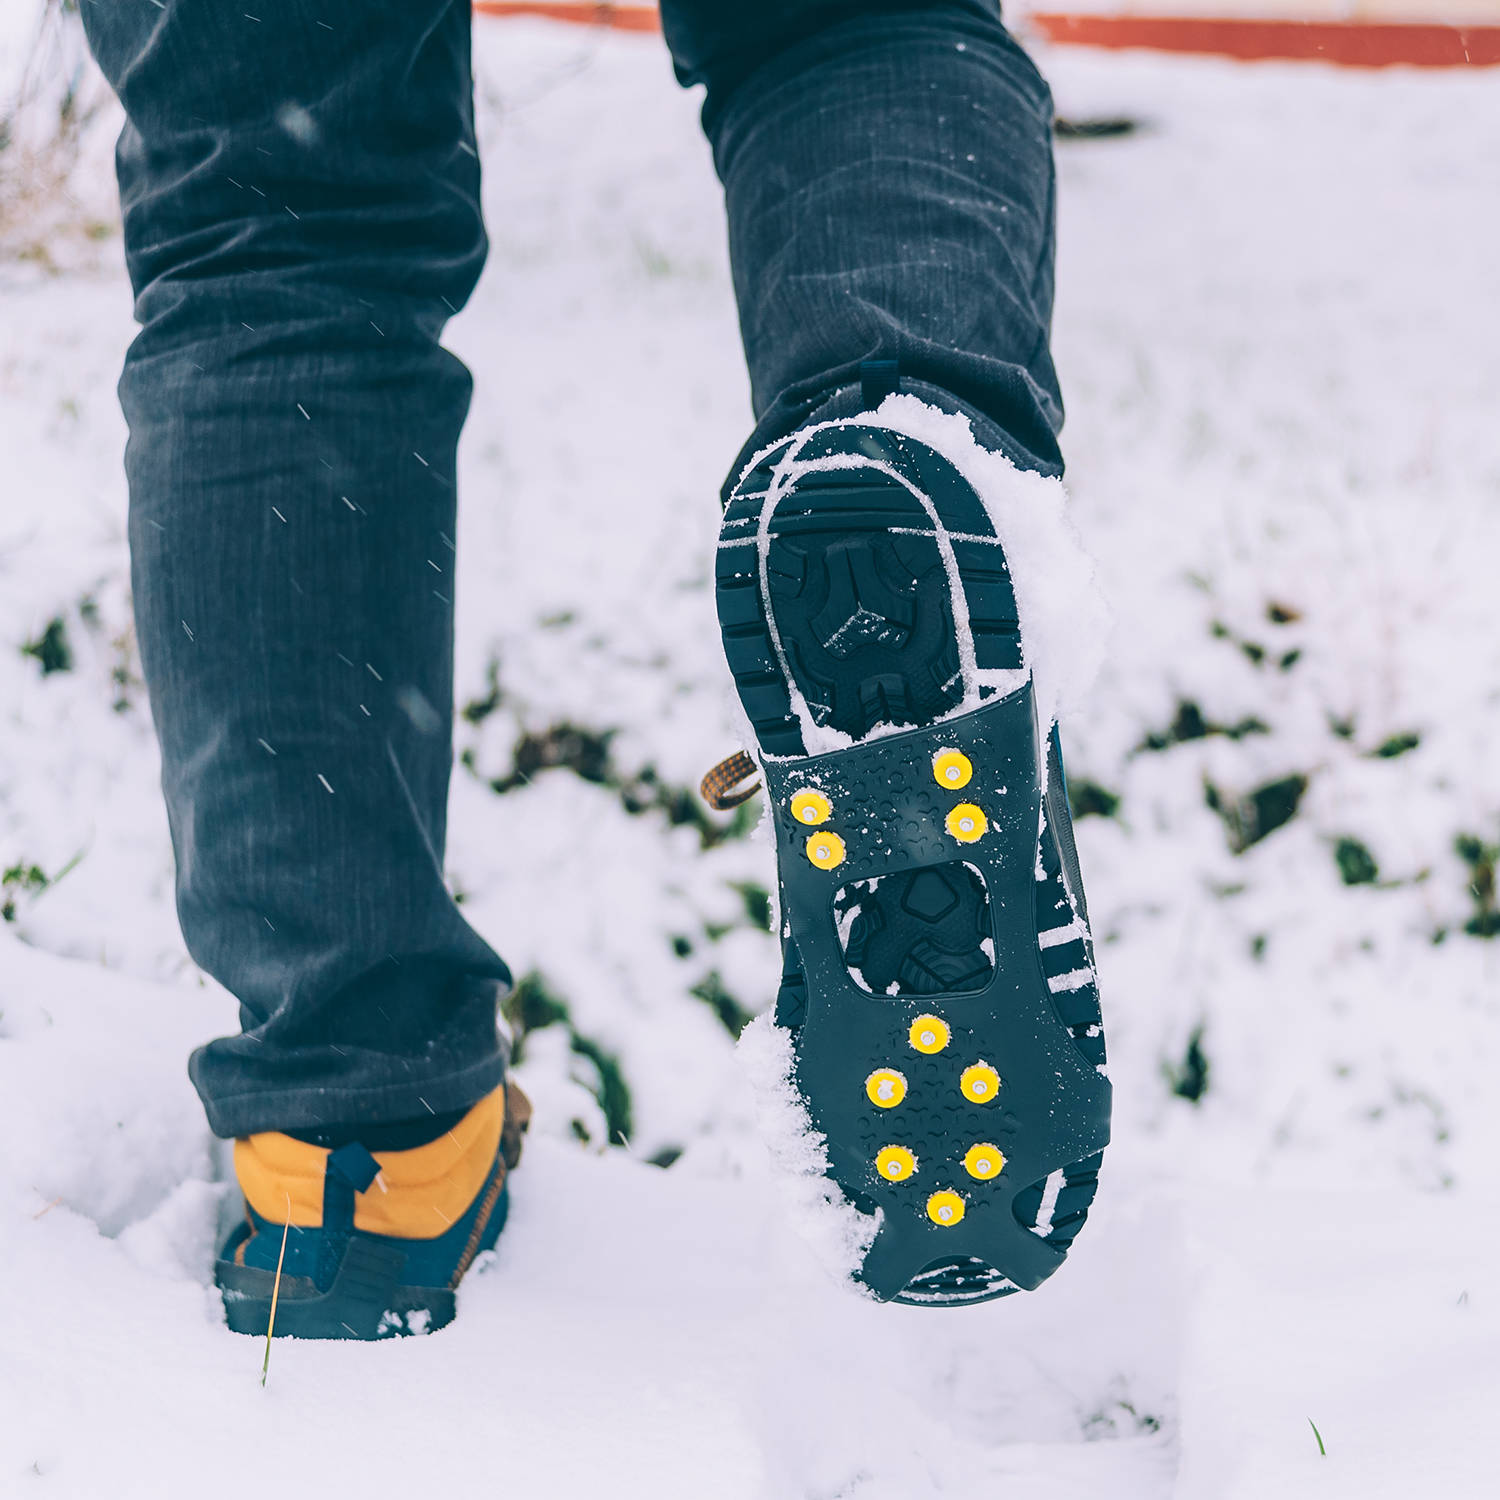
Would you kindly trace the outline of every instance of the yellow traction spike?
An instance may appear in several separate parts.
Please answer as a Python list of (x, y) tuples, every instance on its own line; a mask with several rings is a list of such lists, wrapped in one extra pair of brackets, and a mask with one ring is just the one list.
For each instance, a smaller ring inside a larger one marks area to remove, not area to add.
[(960, 750), (950, 749), (937, 752), (933, 759), (933, 775), (938, 784), (950, 790), (957, 790), (967, 785), (973, 776), (973, 764)]
[(865, 1089), (867, 1096), (877, 1107), (887, 1109), (896, 1107), (904, 1100), (907, 1090), (907, 1079), (898, 1071), (891, 1068), (880, 1068), (871, 1073), (865, 1081)]
[(817, 867), (824, 870), (830, 870), (842, 863), (845, 857), (845, 846), (843, 840), (837, 834), (830, 831), (822, 831), (809, 836), (806, 845), (807, 858)]
[(800, 823), (807, 826), (816, 826), (822, 824), (831, 816), (832, 806), (828, 797), (823, 793), (815, 789), (803, 789), (793, 795), (790, 802), (790, 809), (794, 818)]
[(964, 1199), (956, 1192), (949, 1190), (942, 1190), (932, 1194), (927, 1200), (926, 1211), (929, 1218), (933, 1223), (941, 1227), (953, 1227), (962, 1221), (966, 1210)]
[(999, 1091), (1001, 1080), (995, 1069), (987, 1063), (981, 1061), (965, 1069), (960, 1078), (960, 1090), (970, 1101), (981, 1104), (993, 1102)]
[(1005, 1157), (998, 1147), (988, 1143), (977, 1143), (969, 1148), (963, 1160), (964, 1167), (971, 1177), (984, 1181), (990, 1180), (999, 1175), (1005, 1164)]
[(988, 822), (983, 810), (973, 803), (960, 803), (950, 810), (944, 822), (948, 833), (960, 843), (972, 843), (982, 837), (988, 829)]
[(917, 1166), (916, 1156), (907, 1148), (897, 1145), (888, 1145), (878, 1152), (875, 1161), (877, 1171), (882, 1178), (891, 1181), (903, 1181), (915, 1173)]
[(950, 1028), (939, 1016), (924, 1014), (913, 1019), (909, 1031), (909, 1041), (911, 1046), (920, 1053), (930, 1055), (938, 1053), (946, 1048), (951, 1038)]

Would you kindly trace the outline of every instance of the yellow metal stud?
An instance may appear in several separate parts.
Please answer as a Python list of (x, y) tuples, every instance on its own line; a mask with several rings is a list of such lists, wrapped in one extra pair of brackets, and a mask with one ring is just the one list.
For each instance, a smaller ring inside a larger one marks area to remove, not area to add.
[(946, 817), (945, 825), (949, 834), (961, 843), (973, 843), (984, 835), (989, 825), (983, 810), (973, 803), (961, 803), (952, 808)]
[(865, 1083), (866, 1096), (879, 1108), (889, 1109), (900, 1105), (907, 1093), (907, 1079), (898, 1071), (891, 1068), (880, 1068), (871, 1073)]
[(973, 776), (973, 765), (969, 758), (955, 748), (938, 752), (933, 758), (933, 775), (938, 784), (950, 790), (957, 790), (967, 785)]
[(935, 1224), (941, 1227), (954, 1227), (963, 1220), (966, 1206), (963, 1198), (957, 1193), (950, 1190), (942, 1190), (932, 1194), (927, 1201), (926, 1210), (929, 1219)]
[(999, 1175), (1005, 1164), (1005, 1157), (998, 1147), (988, 1143), (977, 1143), (970, 1147), (965, 1155), (963, 1163), (968, 1174), (975, 1179), (987, 1181)]
[(916, 1157), (908, 1148), (897, 1145), (888, 1145), (878, 1152), (875, 1160), (877, 1171), (883, 1179), (891, 1181), (903, 1181), (915, 1173), (917, 1165)]
[(987, 1104), (993, 1101), (999, 1092), (1001, 1081), (996, 1069), (984, 1062), (978, 1062), (965, 1069), (961, 1076), (960, 1087), (962, 1092), (970, 1101), (980, 1104)]
[(807, 858), (817, 867), (824, 870), (830, 870), (842, 863), (845, 857), (845, 846), (843, 840), (837, 834), (830, 831), (820, 831), (809, 836), (806, 845)]
[(941, 1052), (949, 1043), (951, 1035), (949, 1026), (939, 1017), (929, 1014), (917, 1016), (912, 1022), (909, 1031), (910, 1045), (918, 1052), (929, 1055)]
[(832, 814), (832, 806), (828, 797), (820, 791), (813, 789), (803, 789), (794, 794), (791, 799), (790, 806), (793, 817), (800, 823), (807, 826), (816, 826), (825, 822)]

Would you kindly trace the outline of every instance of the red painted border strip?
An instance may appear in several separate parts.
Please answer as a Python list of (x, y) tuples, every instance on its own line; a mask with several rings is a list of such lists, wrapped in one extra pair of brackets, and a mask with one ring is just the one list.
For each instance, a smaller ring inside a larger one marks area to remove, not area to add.
[(1032, 12), (1028, 21), (1050, 41), (1112, 49), (1145, 49), (1170, 52), (1209, 54), (1244, 60), (1319, 60), (1352, 67), (1376, 68), (1400, 65), (1423, 67), (1500, 66), (1500, 26), (1469, 27), (1411, 23), (1313, 22), (1221, 18), (1082, 15)]
[(655, 6), (602, 3), (588, 3), (584, 0), (473, 0), (474, 13), (493, 16), (538, 16), (576, 24), (593, 25), (632, 32), (656, 32), (660, 30), (659, 12)]
[[(1375, 68), (1399, 65), (1433, 67), (1500, 65), (1500, 26), (1467, 27), (1418, 23), (1332, 22), (1233, 18), (1078, 15), (1032, 12), (1029, 20), (1049, 41), (1119, 50), (1138, 49), (1223, 56), (1243, 60), (1318, 60), (1345, 66)], [(661, 26), (656, 6), (585, 0), (472, 0), (475, 13), (492, 16), (533, 16), (633, 32), (657, 32)]]

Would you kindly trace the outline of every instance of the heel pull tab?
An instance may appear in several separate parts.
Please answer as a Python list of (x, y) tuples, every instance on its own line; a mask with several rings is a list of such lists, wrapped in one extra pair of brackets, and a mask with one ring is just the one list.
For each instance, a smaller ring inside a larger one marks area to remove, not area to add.
[(350, 1143), (330, 1153), (327, 1165), (329, 1173), (335, 1175), (357, 1192), (366, 1192), (381, 1170), (378, 1161), (362, 1144)]
[(863, 409), (868, 412), (874, 412), (887, 397), (898, 392), (900, 379), (899, 362), (893, 359), (864, 360), (860, 366), (861, 394)]

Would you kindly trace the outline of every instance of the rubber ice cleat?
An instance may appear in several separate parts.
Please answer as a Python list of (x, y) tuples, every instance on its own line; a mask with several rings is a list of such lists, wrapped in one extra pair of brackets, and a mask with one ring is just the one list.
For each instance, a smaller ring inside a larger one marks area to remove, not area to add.
[(792, 815), (798, 822), (808, 826), (822, 825), (832, 814), (832, 804), (826, 795), (815, 789), (803, 789), (793, 795), (790, 805)]
[[(778, 859), (784, 966), (775, 1020), (791, 1034), (792, 1081), (826, 1150), (828, 1177), (876, 1229), (856, 1276), (878, 1299), (955, 1306), (1034, 1288), (1055, 1271), (1088, 1213), (1108, 1132), (1110, 1099), (1091, 940), (1055, 728), (1038, 721), (1007, 558), (988, 511), (964, 476), (932, 446), (866, 420), (825, 423), (798, 432), (754, 460), (727, 501), (716, 566), (717, 605), (726, 656), (758, 743)], [(928, 1173), (983, 1186), (954, 1218), (935, 1220), (918, 1179), (891, 1179), (877, 1167), (893, 1103), (867, 1092), (900, 1047), (902, 1140)], [(793, 795), (814, 784), (829, 798), (845, 840), (833, 883), (810, 855), (807, 829), (790, 811)], [(967, 1168), (982, 1107), (984, 1142), (1004, 1169), (984, 1179)], [(946, 1045), (921, 1041), (940, 1010)]]
[(955, 1228), (962, 1222), (966, 1214), (966, 1204), (961, 1195), (950, 1190), (942, 1190), (932, 1194), (927, 1200), (926, 1211), (928, 1218), (935, 1224), (943, 1228)]
[(875, 1161), (876, 1170), (883, 1179), (894, 1182), (904, 1181), (917, 1171), (917, 1160), (913, 1152), (904, 1146), (888, 1145), (877, 1153)]
[(912, 1048), (925, 1055), (935, 1055), (947, 1047), (951, 1038), (951, 1031), (946, 1022), (934, 1015), (924, 1014), (918, 1016), (912, 1021), (908, 1031), (908, 1039)]
[(965, 1069), (960, 1077), (960, 1090), (967, 1099), (976, 1104), (990, 1104), (998, 1097), (1001, 1081), (997, 1071), (987, 1063), (979, 1062)]
[(945, 819), (946, 830), (958, 842), (966, 844), (973, 843), (982, 838), (988, 829), (988, 821), (982, 809), (971, 803), (961, 803), (951, 809)]
[(965, 1153), (963, 1164), (968, 1174), (977, 1180), (988, 1181), (998, 1176), (1005, 1166), (1004, 1154), (994, 1145), (987, 1143), (976, 1143)]
[(948, 790), (958, 790), (969, 784), (973, 774), (973, 763), (960, 750), (946, 749), (938, 752), (933, 759), (933, 775), (938, 784)]
[(427, 1145), (404, 1151), (372, 1152), (355, 1143), (331, 1151), (276, 1132), (253, 1135), (235, 1143), (235, 1169), (246, 1203), (244, 1220), (229, 1237), (214, 1271), (230, 1330), (264, 1337), (276, 1293), (274, 1335), (306, 1338), (370, 1340), (432, 1332), (454, 1319), (457, 1287), (478, 1254), (494, 1246), (508, 1212), (508, 1173), (518, 1164), (531, 1106), (517, 1086), (507, 1083), (474, 1106), (452, 1130)]
[(806, 842), (806, 854), (809, 861), (818, 868), (825, 871), (834, 869), (843, 862), (846, 856), (846, 847), (839, 835), (830, 831), (820, 831), (809, 836)]

